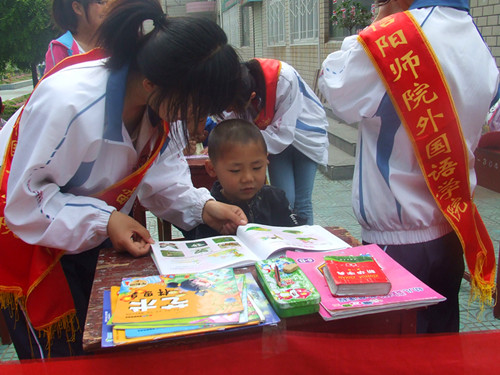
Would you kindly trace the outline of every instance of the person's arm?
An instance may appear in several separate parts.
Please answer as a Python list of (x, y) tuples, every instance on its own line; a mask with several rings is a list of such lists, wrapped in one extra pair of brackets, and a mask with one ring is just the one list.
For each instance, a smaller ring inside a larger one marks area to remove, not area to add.
[(361, 45), (357, 40), (357, 36), (349, 36), (343, 40), (341, 49), (330, 54), (324, 61), (322, 65), (322, 71), (318, 80), (319, 88), (329, 104), (334, 114), (348, 123), (355, 123), (366, 117), (373, 117), (385, 92), (385, 88), (368, 56)]
[(269, 153), (273, 154), (277, 154), (281, 152), (293, 142), (295, 134), (296, 123), (302, 108), (302, 97), (299, 88), (299, 81), (294, 71), (290, 66), (283, 64), (278, 82), (276, 94), (275, 114), (271, 123), (262, 131)]
[(242, 219), (246, 224), (246, 217), (240, 208), (215, 201), (206, 188), (195, 188), (192, 184), (191, 176), (188, 163), (180, 150), (174, 147), (172, 152), (167, 148), (147, 173), (138, 190), (138, 196), (141, 204), (156, 216), (168, 221), (184, 230), (189, 230), (202, 223), (206, 224), (223, 234), (234, 233), (237, 226), (242, 224)]
[[(72, 95), (54, 95), (56, 87), (62, 84), (59, 79), (51, 82), (43, 82), (34, 92), (24, 111), (20, 126), (20, 133), (9, 179), (5, 217), (9, 228), (25, 242), (77, 252), (90, 249), (100, 244), (108, 237), (107, 226), (111, 213), (116, 209), (99, 199), (83, 195), (76, 196), (65, 191), (64, 187), (68, 185), (79, 168), (86, 163), (90, 167), (102, 140), (98, 135), (102, 128), (102, 109), (105, 101), (93, 103), (92, 110), (79, 117), (79, 108), (84, 108), (86, 104), (79, 107)], [(80, 94), (80, 101), (89, 99)], [(100, 94), (92, 94), (95, 99)], [(83, 115), (84, 121), (80, 122)]]

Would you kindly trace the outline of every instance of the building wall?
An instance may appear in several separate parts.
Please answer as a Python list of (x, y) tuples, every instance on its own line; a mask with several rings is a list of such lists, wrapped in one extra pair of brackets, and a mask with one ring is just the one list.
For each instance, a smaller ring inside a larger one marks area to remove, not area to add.
[(500, 66), (500, 0), (470, 0), (471, 9), (471, 13), (483, 37), (490, 48), (498, 66)]
[[(243, 47), (235, 46), (242, 59), (247, 60), (253, 57), (263, 57), (279, 59), (293, 65), (310, 86), (314, 87), (316, 74), (326, 56), (341, 47), (342, 38), (330, 38), (329, 33), (330, 12), (329, 5), (331, 0), (319, 0), (319, 35), (317, 43), (313, 45), (291, 45), (288, 37), (286, 41), (286, 45), (278, 47), (267, 46), (267, 0), (260, 2), (255, 2), (249, 5), (252, 9), (252, 31), (251, 46)], [(470, 0), (471, 6), (471, 13), (478, 27), (490, 48), (498, 66), (500, 66), (500, 0)], [(285, 33), (290, 36), (289, 23), (289, 18), (286, 17)], [(262, 44), (262, 50), (256, 47), (257, 42)]]

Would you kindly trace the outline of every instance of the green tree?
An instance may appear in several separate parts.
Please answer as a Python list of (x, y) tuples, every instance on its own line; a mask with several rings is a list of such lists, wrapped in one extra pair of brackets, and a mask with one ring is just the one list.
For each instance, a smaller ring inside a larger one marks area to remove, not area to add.
[(37, 64), (43, 61), (49, 42), (55, 37), (56, 33), (51, 25), (51, 0), (0, 0), (0, 72), (4, 70), (7, 62), (9, 62), (22, 70), (31, 70), (34, 85), (38, 82), (37, 69)]
[(348, 30), (350, 35), (354, 34), (355, 28), (363, 28), (367, 26), (371, 23), (373, 15), (369, 9), (358, 2), (350, 0), (333, 0), (333, 7), (331, 19), (333, 26), (339, 26)]

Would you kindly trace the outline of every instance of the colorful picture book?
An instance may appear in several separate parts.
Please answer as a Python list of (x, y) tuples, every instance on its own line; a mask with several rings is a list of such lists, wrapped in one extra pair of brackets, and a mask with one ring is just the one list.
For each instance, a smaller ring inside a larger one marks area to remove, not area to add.
[(325, 264), (324, 271), (324, 275), (330, 290), (334, 296), (363, 296), (384, 295), (389, 293), (391, 289), (391, 284), (375, 259), (369, 253), (357, 256), (352, 256), (332, 255), (324, 256)]
[(326, 251), (350, 247), (351, 246), (319, 225), (308, 225), (293, 227), (281, 227), (256, 224), (248, 224), (238, 227), (237, 236), (219, 236), (196, 240), (170, 241), (160, 241), (152, 245), (152, 256), (160, 274), (168, 274), (200, 272), (226, 267), (240, 267), (254, 264), (258, 261), (284, 254), (286, 250), (295, 249), (311, 251)]
[(217, 319), (218, 316), (201, 319), (192, 319), (181, 324), (170, 321), (165, 322), (159, 326), (145, 324), (113, 325), (112, 316), (116, 308), (120, 287), (112, 287), (110, 291), (104, 291), (102, 338), (101, 344), (103, 348), (107, 347), (162, 340), (169, 340), (174, 338), (232, 330), (242, 329), (251, 327), (277, 324), (280, 320), (269, 304), (250, 272), (235, 276), (243, 303), (243, 309), (240, 314), (238, 322), (230, 322)]
[(153, 322), (166, 322), (179, 323), (175, 320), (216, 316), (228, 316), (228, 314), (239, 313), (244, 310), (233, 269), (225, 268), (201, 273), (160, 275), (134, 278), (126, 278), (122, 280), (114, 313), (112, 319), (114, 325)]
[[(444, 297), (423, 283), (395, 261), (376, 245), (366, 245), (324, 253), (287, 251), (287, 257), (294, 259), (314, 285), (321, 295), (320, 314), (325, 320), (330, 320), (388, 311), (428, 306), (444, 301)], [(325, 266), (324, 255), (356, 256), (363, 255), (371, 255), (378, 263), (392, 285), (390, 292), (386, 295), (374, 296), (340, 297), (333, 296), (324, 277), (323, 270)]]

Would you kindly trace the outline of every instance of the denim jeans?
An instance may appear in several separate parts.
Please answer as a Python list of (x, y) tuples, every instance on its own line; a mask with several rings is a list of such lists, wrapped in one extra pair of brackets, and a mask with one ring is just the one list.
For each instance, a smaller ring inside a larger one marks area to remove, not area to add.
[(291, 145), (279, 154), (273, 155), (269, 154), (269, 165), (268, 170), (271, 185), (283, 189), (295, 214), (307, 220), (306, 224), (313, 225), (313, 219), (312, 195), (317, 167), (317, 163), (312, 160), (299, 151)]

